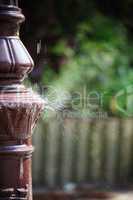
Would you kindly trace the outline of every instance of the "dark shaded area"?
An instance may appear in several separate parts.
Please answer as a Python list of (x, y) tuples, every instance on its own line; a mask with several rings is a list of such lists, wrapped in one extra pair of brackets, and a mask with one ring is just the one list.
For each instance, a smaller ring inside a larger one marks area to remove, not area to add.
[[(74, 43), (74, 37), (76, 30), (78, 24), (82, 21), (84, 21), (96, 13), (102, 13), (106, 16), (119, 20), (127, 27), (130, 33), (132, 33), (133, 26), (132, 24), (133, 16), (132, 12), (133, 2), (132, 0), (122, 0), (124, 1), (116, 0), (100, 0), (102, 1), (96, 0), (89, 0), (91, 1), (85, 0), (80, 1), (78, 0), (69, 0), (65, 1), (59, 0), (56, 1), (52, 0), (45, 0), (33, 1), (29, 0), (20, 2), (20, 7), (22, 7), (27, 20), (23, 26), (22, 33), (22, 39), (23, 39), (35, 61), (36, 65), (38, 66), (38, 70), (34, 71), (33, 74), (34, 81), (39, 81), (42, 70), (41, 67), (44, 57), (50, 65), (54, 70), (55, 72), (59, 72), (60, 66), (62, 62), (62, 56), (55, 55), (46, 49), (47, 45), (49, 47), (53, 46), (57, 42), (59, 38), (63, 37), (67, 37), (68, 41), (72, 47)], [(37, 43), (41, 40), (42, 42), (42, 47), (41, 51), (38, 56), (36, 52), (37, 47)]]

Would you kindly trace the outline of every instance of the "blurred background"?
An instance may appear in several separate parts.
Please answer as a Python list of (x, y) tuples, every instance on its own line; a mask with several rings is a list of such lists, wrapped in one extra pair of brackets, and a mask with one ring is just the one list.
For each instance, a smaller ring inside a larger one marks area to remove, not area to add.
[(87, 188), (91, 190), (94, 188), (108, 190), (114, 188), (130, 188), (133, 181), (133, 162), (132, 158), (133, 130), (132, 120), (133, 112), (133, 25), (133, 0), (100, 0), (45, 0), (29, 1), (21, 1), (20, 6), (22, 8), (27, 20), (22, 27), (21, 34), (21, 38), (35, 61), (35, 67), (26, 84), (36, 88), (47, 101), (46, 109), (44, 113), (34, 136), (34, 141), (36, 148), (34, 155), (33, 170), (33, 181), (35, 190), (39, 188), (43, 190), (47, 188), (53, 189), (57, 188), (69, 192), (79, 186), (80, 189)]
[[(132, 22), (133, 18), (132, 10), (133, 2), (132, 0), (114, 1), (112, 0), (108, 1), (85, 0), (81, 1), (77, 0), (57, 1), (52, 0), (38, 1), (33, 2), (29, 0), (30, 1), (22, 1), (22, 7), (27, 20), (23, 26), (21, 36), (23, 40), (35, 61), (35, 68), (31, 75), (30, 80), (34, 83), (40, 83), (46, 86), (47, 85), (58, 85), (69, 92), (83, 90), (83, 87), (90, 91), (96, 91), (104, 96), (103, 99), (103, 107), (110, 116), (114, 115), (129, 116), (133, 114), (132, 99), (130, 93), (132, 93), (133, 72), (132, 67), (133, 62), (132, 55), (132, 36), (133, 26)], [(122, 109), (117, 109), (117, 107), (114, 96), (120, 91), (124, 94), (119, 99), (119, 104)]]

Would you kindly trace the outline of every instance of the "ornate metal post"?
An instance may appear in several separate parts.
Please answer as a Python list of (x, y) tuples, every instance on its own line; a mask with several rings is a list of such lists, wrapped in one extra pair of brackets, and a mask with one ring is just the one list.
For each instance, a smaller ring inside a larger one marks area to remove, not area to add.
[(32, 70), (33, 66), (33, 62), (31, 58), (26, 49), (22, 43), (19, 38), (19, 29), (20, 25), (25, 19), (20, 9), (15, 4), (16, 0), (0, 0), (0, 200), (32, 200), (32, 187), (31, 164), (31, 158), (33, 150), (32, 143), (31, 134), (34, 127), (42, 109), (43, 109), (43, 101), (38, 95), (33, 93), (31, 89), (27, 89), (21, 84), (27, 74)]

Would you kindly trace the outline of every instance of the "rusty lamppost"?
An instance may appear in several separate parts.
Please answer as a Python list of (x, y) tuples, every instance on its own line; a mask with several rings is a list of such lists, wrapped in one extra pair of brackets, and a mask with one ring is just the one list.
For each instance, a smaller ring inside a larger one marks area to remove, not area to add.
[(22, 82), (28, 73), (32, 70), (33, 66), (33, 62), (29, 54), (19, 38), (19, 29), (20, 25), (25, 19), (20, 9), (17, 5), (17, 0), (0, 0), (0, 200), (32, 200), (32, 186), (31, 163), (31, 158), (33, 150), (31, 136), (32, 131), (43, 108), (44, 103), (42, 99), (38, 95), (33, 93), (31, 89), (26, 89)]

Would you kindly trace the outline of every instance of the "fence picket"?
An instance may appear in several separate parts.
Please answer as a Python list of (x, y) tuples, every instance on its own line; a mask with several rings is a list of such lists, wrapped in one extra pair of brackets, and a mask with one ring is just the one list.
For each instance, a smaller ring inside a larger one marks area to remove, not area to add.
[(78, 151), (77, 168), (77, 181), (85, 181), (86, 179), (86, 174), (88, 173), (87, 170), (88, 170), (87, 165), (87, 155), (89, 150), (88, 143), (88, 138), (91, 127), (91, 119), (90, 121), (88, 120), (81, 120), (79, 123), (79, 130), (78, 147)]
[(71, 119), (66, 119), (64, 123), (64, 130), (62, 134), (63, 134), (63, 138), (62, 153), (63, 156), (62, 157), (61, 170), (62, 184), (66, 184), (64, 183), (71, 181), (72, 165), (72, 161), (73, 141), (74, 137), (73, 139), (73, 133), (75, 129), (75, 121), (71, 121)]
[(106, 150), (107, 158), (107, 162), (105, 163), (106, 167), (105, 175), (106, 179), (109, 184), (113, 184), (115, 181), (116, 177), (115, 176), (116, 164), (117, 154), (116, 156), (117, 148), (117, 140), (119, 132), (119, 121), (116, 119), (108, 119), (106, 122), (106, 126), (107, 142), (107, 152)]
[(101, 171), (100, 173), (101, 167), (100, 169), (101, 165), (101, 142), (103, 135), (103, 131), (104, 123), (106, 122), (99, 120), (98, 119), (94, 125), (92, 137), (92, 148), (93, 146), (92, 151), (92, 177), (93, 181), (100, 181), (100, 175)]
[[(57, 119), (53, 119), (48, 122), (41, 122), (36, 130), (37, 134), (34, 134), (34, 142), (36, 149), (33, 159), (33, 179), (34, 185), (46, 184), (47, 186), (54, 187), (59, 183), (64, 184), (71, 181), (82, 182), (87, 181), (91, 181), (96, 182), (104, 180), (106, 183), (113, 184), (117, 181), (121, 181), (122, 184), (128, 182), (129, 176), (132, 172), (132, 152), (133, 130), (133, 119), (121, 119), (111, 118), (106, 120), (74, 119), (64, 119), (60, 124)], [(42, 135), (42, 133), (47, 135), (44, 142)]]
[(37, 127), (33, 136), (33, 143), (35, 146), (35, 152), (33, 154), (33, 181), (34, 185), (40, 185), (41, 170), (42, 156), (42, 150), (43, 146), (42, 139), (42, 132), (43, 132), (42, 128), (42, 124), (40, 122)]
[(50, 187), (52, 187), (56, 185), (56, 181), (57, 165), (57, 158), (58, 154), (57, 156), (58, 150), (58, 140), (60, 132), (59, 131), (59, 124), (57, 120), (56, 119), (52, 119), (50, 123), (47, 125), (49, 125), (48, 128), (49, 134), (47, 136), (47, 141), (46, 150), (47, 148), (46, 157), (46, 161), (45, 166), (46, 164), (46, 168), (45, 172), (46, 172), (45, 176), (46, 180), (46, 184)]
[(123, 182), (127, 183), (127, 179), (129, 172), (130, 165), (131, 155), (132, 151), (131, 153), (131, 144), (132, 140), (131, 139), (133, 135), (133, 124), (132, 119), (128, 119), (126, 120), (122, 120), (122, 125), (123, 139), (121, 151), (121, 158), (120, 175)]

